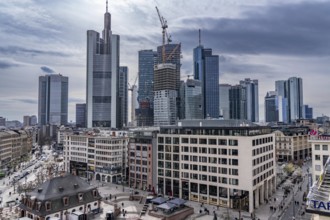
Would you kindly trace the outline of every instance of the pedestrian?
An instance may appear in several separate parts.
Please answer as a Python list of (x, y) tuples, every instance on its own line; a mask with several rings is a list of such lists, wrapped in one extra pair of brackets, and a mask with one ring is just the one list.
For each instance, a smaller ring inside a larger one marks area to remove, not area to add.
[(219, 210), (219, 205), (217, 205), (217, 210)]
[(122, 203), (122, 207), (124, 207), (124, 203)]

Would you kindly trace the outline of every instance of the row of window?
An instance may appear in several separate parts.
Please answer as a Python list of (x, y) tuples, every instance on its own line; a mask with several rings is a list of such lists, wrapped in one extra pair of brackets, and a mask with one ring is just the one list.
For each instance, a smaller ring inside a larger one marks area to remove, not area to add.
[(252, 156), (255, 156), (261, 154), (265, 152), (272, 151), (273, 149), (273, 145), (266, 145), (268, 146), (264, 146), (253, 150), (252, 152)]
[(272, 169), (270, 170), (257, 178), (253, 180), (253, 184), (254, 186), (256, 185), (270, 176), (274, 174), (274, 170)]
[(254, 169), (253, 170), (253, 176), (255, 176), (267, 169), (273, 166), (273, 161), (271, 161), (267, 163)]
[(238, 166), (238, 159), (224, 158), (213, 157), (199, 156), (194, 156), (182, 155), (181, 158), (182, 161), (198, 162), (205, 163), (220, 164), (227, 165), (233, 165)]
[[(328, 151), (328, 145), (322, 145), (322, 150), (324, 151)], [(315, 145), (315, 150), (320, 150), (320, 145)]]
[(273, 142), (273, 137), (264, 137), (266, 138), (261, 138), (252, 140), (252, 146), (255, 146), (267, 143), (269, 143)]
[[(232, 139), (226, 140), (228, 139), (215, 139), (197, 138), (181, 138), (181, 143), (194, 144), (213, 145), (221, 145), (228, 146), (226, 145), (233, 146), (238, 146), (238, 140)], [(173, 144), (180, 144), (179, 138), (177, 137), (158, 137), (158, 143)], [(165, 143), (164, 141), (165, 139)]]
[(259, 165), (257, 164), (263, 163), (263, 162), (273, 158), (274, 157), (273, 153), (269, 153), (269, 154), (259, 157), (255, 159), (254, 158), (252, 162), (253, 166)]

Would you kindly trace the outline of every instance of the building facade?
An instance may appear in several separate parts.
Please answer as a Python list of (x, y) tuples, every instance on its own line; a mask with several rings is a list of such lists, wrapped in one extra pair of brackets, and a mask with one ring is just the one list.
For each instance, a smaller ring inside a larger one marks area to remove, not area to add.
[(165, 63), (163, 64), (159, 64), (155, 66), (154, 85), (154, 125), (156, 126), (169, 125), (174, 124), (177, 118), (177, 104), (178, 92), (176, 86), (176, 80), (177, 70), (175, 64)]
[(46, 181), (42, 185), (30, 192), (28, 192), (23, 196), (19, 205), (20, 217), (26, 219), (40, 220), (59, 219), (65, 220), (76, 219), (88, 219), (88, 214), (99, 213), (101, 209), (101, 197), (96, 187), (88, 184), (88, 183), (76, 176), (67, 174), (62, 176), (56, 177)]
[(279, 120), (279, 115), (278, 98), (276, 92), (272, 91), (269, 92), (268, 91), (265, 97), (265, 121), (268, 122), (278, 122)]
[(259, 101), (258, 84), (258, 80), (252, 80), (248, 78), (245, 79), (240, 81), (240, 85), (245, 88), (246, 96), (246, 111), (247, 118), (244, 118), (253, 122), (258, 122), (259, 120)]
[[(118, 93), (119, 95), (120, 111), (118, 112), (119, 120), (118, 125), (120, 126), (117, 128), (122, 128), (128, 125), (128, 67), (126, 66), (120, 66), (119, 69), (119, 89)], [(133, 108), (132, 111), (134, 112)]]
[(99, 133), (95, 133), (92, 131), (88, 131), (77, 135), (77, 134), (64, 133), (64, 141), (63, 153), (66, 171), (73, 174), (89, 180), (94, 179), (103, 182), (107, 182), (116, 183), (125, 179), (127, 164), (127, 152), (128, 138), (124, 132), (100, 131)]
[(229, 115), (230, 119), (242, 119), (242, 120), (247, 118), (247, 109), (246, 111), (247, 105), (246, 88), (241, 86), (242, 85), (234, 85), (236, 86), (231, 86), (231, 88), (229, 90), (229, 106), (230, 110)]
[(202, 85), (202, 107), (204, 119), (205, 118), (209, 117), (214, 118), (219, 118), (220, 113), (219, 110), (219, 55), (212, 55), (212, 49), (205, 49), (200, 45), (194, 49), (194, 76), (195, 80), (200, 80)]
[(311, 157), (312, 151), (310, 144), (308, 142), (308, 128), (298, 127), (292, 127), (290, 128), (285, 128), (278, 130), (274, 131), (275, 135), (276, 153), (276, 160), (280, 162), (285, 162), (294, 161), (298, 162), (299, 160), (302, 161)]
[(330, 153), (330, 140), (329, 136), (315, 135), (311, 135), (309, 141), (307, 141), (311, 144), (312, 154), (312, 176), (313, 182), (317, 181), (320, 177), (323, 170), (322, 169), (326, 163), (329, 157)]
[(245, 210), (251, 213), (275, 192), (275, 138), (269, 127), (259, 127), (248, 121), (226, 120), (186, 120), (184, 121), (178, 121), (176, 126), (170, 126), (162, 127), (157, 138), (157, 171), (158, 193), (204, 203)]
[(102, 39), (97, 31), (89, 30), (87, 32), (87, 81), (86, 96), (87, 126), (88, 128), (97, 127), (110, 127), (115, 128), (119, 126), (119, 118), (118, 114), (120, 110), (119, 96), (118, 92), (119, 70), (119, 60), (120, 54), (119, 49), (120, 39), (119, 35), (112, 34), (111, 27), (111, 16), (107, 9), (104, 15), (104, 29), (102, 33)]
[(38, 109), (39, 126), (50, 124), (48, 125), (55, 125), (59, 126), (62, 125), (66, 125), (68, 120), (68, 77), (63, 76), (60, 74), (57, 75), (53, 74), (51, 75), (39, 76), (39, 88)]
[(86, 103), (82, 103), (80, 104), (76, 104), (76, 126), (79, 127), (86, 128)]
[(222, 118), (226, 120), (230, 119), (230, 108), (229, 95), (229, 91), (231, 87), (231, 85), (227, 84), (220, 84), (219, 87), (219, 104), (220, 118)]
[(202, 106), (202, 86), (201, 81), (198, 80), (188, 79), (185, 84), (184, 88), (184, 92), (185, 96), (184, 95), (185, 111), (185, 119), (202, 119), (204, 118)]
[(129, 136), (129, 145), (128, 149), (129, 165), (129, 187), (133, 188), (152, 191), (156, 189), (157, 185), (157, 181), (156, 174), (157, 170), (155, 169), (157, 165), (157, 133), (159, 132), (159, 128), (151, 127), (149, 128), (140, 128), (130, 131)]

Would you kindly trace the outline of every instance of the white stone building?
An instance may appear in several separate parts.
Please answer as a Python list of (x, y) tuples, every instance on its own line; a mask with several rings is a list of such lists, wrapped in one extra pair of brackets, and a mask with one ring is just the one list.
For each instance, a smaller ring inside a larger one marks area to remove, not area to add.
[(275, 191), (275, 136), (269, 127), (261, 127), (247, 121), (235, 120), (185, 120), (177, 122), (177, 125), (162, 127), (157, 137), (157, 171), (158, 193), (208, 204), (216, 205), (244, 210), (251, 212), (272, 195)]

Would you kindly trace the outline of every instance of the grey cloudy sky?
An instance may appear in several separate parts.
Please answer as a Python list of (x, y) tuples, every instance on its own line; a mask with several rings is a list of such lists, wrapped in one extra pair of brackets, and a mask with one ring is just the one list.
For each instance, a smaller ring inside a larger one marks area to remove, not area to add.
[[(303, 78), (304, 94), (304, 103), (314, 107), (314, 115), (329, 114), (330, 106), (329, 68), (330, 58), (330, 1), (272, 0), (158, 0), (125, 0), (115, 1), (109, 0), (109, 10), (112, 16), (112, 32), (121, 36), (121, 65), (129, 66), (130, 82), (136, 77), (137, 68), (138, 51), (144, 49), (155, 49), (161, 42), (161, 29), (155, 8), (156, 4), (168, 22), (173, 41), (182, 43), (182, 79), (192, 72), (192, 49), (198, 45), (198, 29), (202, 29), (202, 44), (213, 49), (215, 53), (220, 55), (220, 83), (236, 84), (240, 79), (251, 78), (259, 80), (259, 97), (261, 120), (264, 116), (263, 102), (266, 92), (274, 89), (275, 80), (280, 80), (295, 76)], [(60, 0), (55, 1), (43, 0), (10, 0), (12, 1), (0, 1), (0, 115), (11, 120), (15, 119), (22, 120), (23, 115), (37, 114), (38, 84), (38, 76), (46, 74), (59, 73), (69, 77), (69, 119), (75, 121), (75, 103), (85, 102), (86, 68), (86, 31), (92, 29), (101, 32), (103, 28), (103, 16), (105, 9), (105, 0), (72, 0), (68, 1)]]

